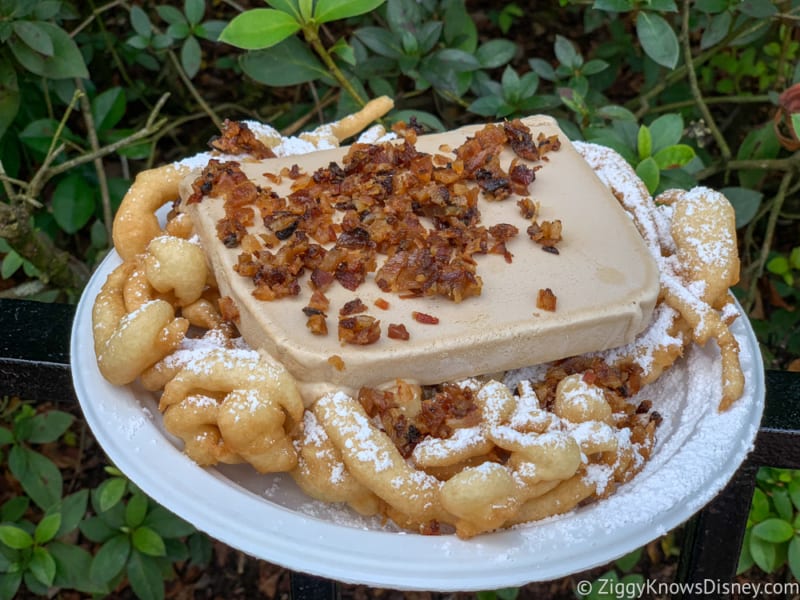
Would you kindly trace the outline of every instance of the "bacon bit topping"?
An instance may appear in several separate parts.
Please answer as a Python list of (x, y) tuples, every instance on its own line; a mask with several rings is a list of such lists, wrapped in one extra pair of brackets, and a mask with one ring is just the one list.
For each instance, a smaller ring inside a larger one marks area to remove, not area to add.
[(333, 366), (336, 370), (341, 371), (345, 371), (345, 363), (341, 356), (337, 355), (331, 355), (326, 361)]
[(310, 332), (315, 335), (324, 336), (328, 335), (328, 329), (325, 315), (322, 313), (314, 313), (308, 314), (307, 309), (303, 309), (309, 317), (307, 321), (306, 325)]
[(555, 247), (557, 243), (561, 241), (562, 237), (562, 224), (560, 220), (544, 221), (540, 224), (535, 221), (526, 231), (531, 240), (545, 247)]
[(401, 340), (406, 341), (410, 339), (410, 335), (406, 328), (404, 324), (389, 324), (387, 332), (387, 336), (391, 339)]
[(380, 321), (369, 315), (358, 315), (340, 319), (338, 327), (338, 337), (341, 342), (357, 345), (367, 345), (372, 344), (378, 341), (381, 334), (380, 325)]
[[(354, 292), (372, 273), (379, 289), (406, 297), (443, 296), (455, 302), (481, 294), (482, 280), (478, 275), (475, 255), (497, 253), (512, 261), (505, 244), (518, 230), (510, 224), (482, 226), (479, 198), (497, 202), (513, 194), (526, 196), (537, 170), (519, 159), (540, 160), (544, 153), (557, 147), (558, 140), (540, 137), (537, 144), (527, 126), (518, 119), (499, 125), (487, 125), (453, 151), (453, 158), (419, 152), (414, 145), (421, 127), (415, 122), (395, 127), (402, 140), (377, 144), (354, 143), (339, 164), (334, 162), (309, 174), (296, 164), (266, 178), (272, 183), (291, 178), (291, 191), (284, 197), (249, 180), (238, 163), (212, 159), (194, 183), (188, 202), (200, 202), (205, 195), (223, 199), (225, 215), (217, 225), (217, 236), (227, 248), (243, 248), (235, 271), (253, 281), (256, 298), (271, 300), (299, 294), (301, 278), (309, 274), (313, 290), (325, 291), (335, 282)], [(508, 172), (500, 165), (500, 156), (508, 144), (519, 157), (512, 160)], [(247, 227), (262, 222), (267, 231), (258, 235), (264, 247), (248, 236)], [(532, 212), (529, 199), (523, 206), (523, 215)], [(554, 245), (545, 234), (544, 245)], [(246, 135), (239, 126), (240, 137)]]
[(412, 311), (412, 318), (416, 321), (423, 324), (432, 324), (434, 325), (439, 323), (439, 319), (437, 317), (424, 313), (416, 311)]
[(557, 298), (550, 288), (545, 288), (538, 291), (536, 303), (537, 308), (551, 312), (556, 310)]
[(379, 298), (375, 300), (374, 305), (378, 308), (382, 310), (388, 310), (390, 306), (389, 302), (383, 298)]
[(221, 296), (218, 301), (219, 310), (223, 320), (239, 324), (240, 320), (240, 313), (233, 299), (229, 296)]
[(359, 391), (358, 398), (370, 418), (378, 418), (386, 431), (404, 457), (410, 456), (415, 446), (426, 436), (445, 438), (449, 437), (455, 428), (477, 426), (481, 418), (481, 413), (471, 390), (452, 383), (427, 388), (427, 397), (422, 397), (420, 411), (413, 417), (409, 417), (401, 408), (403, 395), (411, 393), (408, 389), (408, 384), (401, 381), (397, 393), (363, 386)]
[(359, 313), (367, 311), (367, 306), (362, 302), (360, 298), (356, 298), (347, 302), (346, 302), (339, 312), (339, 316), (348, 316)]
[(258, 159), (271, 158), (275, 157), (274, 152), (262, 142), (256, 138), (254, 134), (244, 122), (226, 120), (222, 123), (221, 136), (212, 139), (209, 143), (210, 147), (226, 154), (236, 155), (243, 154), (248, 154)]
[(530, 197), (524, 197), (517, 201), (517, 205), (520, 209), (520, 213), (523, 218), (527, 220), (531, 220), (535, 218), (538, 212), (538, 208), (536, 204), (532, 201)]

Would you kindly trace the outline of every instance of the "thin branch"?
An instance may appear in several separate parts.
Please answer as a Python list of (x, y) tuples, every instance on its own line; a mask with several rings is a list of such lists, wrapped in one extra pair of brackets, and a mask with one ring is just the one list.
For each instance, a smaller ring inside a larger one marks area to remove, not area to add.
[(684, 4), (682, 16), (682, 30), (681, 41), (683, 46), (684, 60), (687, 67), (687, 73), (691, 91), (697, 106), (706, 122), (706, 125), (717, 144), (722, 155), (723, 161), (727, 164), (732, 156), (730, 148), (719, 128), (704, 99), (698, 83), (696, 71), (694, 66), (690, 40), (689, 19), (691, 4), (691, 0), (684, 0)]
[(180, 63), (179, 59), (171, 49), (168, 55), (179, 76), (193, 98), (203, 110), (211, 119), (217, 128), (222, 129), (222, 121), (220, 118), (208, 104), (193, 84)]
[(358, 92), (346, 78), (322, 43), (315, 28), (310, 25), (305, 25), (302, 30), (306, 41), (310, 44), (332, 76), (336, 79), (339, 84), (356, 102), (361, 107), (365, 106), (367, 102)]
[(92, 149), (92, 153), (96, 155), (93, 162), (95, 167), (103, 212), (103, 219), (107, 234), (107, 239), (111, 241), (111, 235), (112, 213), (108, 183), (102, 158), (99, 154), (100, 150), (100, 145), (90, 103), (82, 80), (78, 78), (75, 81), (77, 89), (81, 92), (81, 107), (87, 131), (87, 136)]
[(751, 264), (748, 270), (750, 274), (749, 288), (746, 296), (744, 306), (748, 312), (751, 308), (756, 297), (758, 281), (763, 274), (773, 243), (773, 240), (778, 219), (782, 209), (792, 179), (795, 175), (796, 171), (792, 170), (785, 173), (782, 179), (777, 192), (770, 204), (770, 210), (762, 243), (760, 252), (758, 258), (755, 263)]

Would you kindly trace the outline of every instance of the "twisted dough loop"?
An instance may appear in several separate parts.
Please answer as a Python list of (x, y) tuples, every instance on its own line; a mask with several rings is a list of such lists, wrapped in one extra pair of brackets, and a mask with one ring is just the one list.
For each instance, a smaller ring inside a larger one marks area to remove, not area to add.
[(93, 328), (95, 351), (100, 371), (107, 380), (116, 385), (125, 385), (134, 381), (141, 372), (176, 349), (184, 337), (189, 325), (185, 319), (176, 318), (172, 305), (162, 300), (154, 300), (144, 303), (136, 310), (129, 313), (124, 305), (123, 288), (132, 270), (132, 264), (124, 263), (110, 273), (93, 306)]
[[(304, 406), (294, 380), (284, 367), (262, 352), (217, 349), (210, 352), (183, 367), (164, 388), (159, 407), (165, 414), (165, 426), (185, 442), (187, 454), (195, 453), (206, 465), (211, 458), (230, 463), (236, 455), (251, 464), (260, 472), (289, 471), (297, 464), (297, 454), (289, 437), (289, 431), (302, 420)], [(206, 397), (219, 399), (215, 412), (208, 410), (203, 411), (202, 418), (187, 424), (178, 417), (194, 411), (193, 398), (198, 394)], [(210, 427), (211, 435), (206, 435)]]

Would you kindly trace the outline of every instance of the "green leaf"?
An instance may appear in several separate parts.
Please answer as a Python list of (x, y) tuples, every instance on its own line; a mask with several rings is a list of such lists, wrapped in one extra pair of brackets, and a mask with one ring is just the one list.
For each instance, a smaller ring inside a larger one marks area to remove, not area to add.
[[(762, 192), (756, 190), (740, 187), (726, 187), (719, 190), (729, 201), (734, 208), (736, 216), (736, 228), (738, 229), (748, 224), (756, 215), (761, 205), (764, 196)], [(800, 489), (798, 492), (796, 507), (800, 502)]]
[(120, 502), (127, 488), (127, 482), (124, 478), (118, 477), (113, 477), (103, 482), (97, 489), (97, 494), (98, 508), (101, 513), (109, 510)]
[(23, 572), (19, 571), (18, 572), (6, 573), (0, 573), (0, 598), (7, 599), (11, 599), (15, 598), (18, 590), (22, 581)]
[(62, 477), (59, 469), (54, 463), (44, 456), (27, 448), (19, 446), (13, 446), (9, 453), (8, 460), (9, 467), (12, 473), (19, 481), (27, 495), (41, 508), (45, 510), (56, 504), (60, 500), (62, 491)]
[(654, 62), (667, 68), (674, 69), (678, 62), (679, 56), (679, 44), (676, 34), (668, 22), (658, 14), (650, 12), (643, 11), (638, 14), (636, 21), (637, 35), (644, 51)]
[(583, 61), (572, 42), (566, 38), (557, 34), (554, 46), (555, 55), (560, 64), (564, 65), (572, 69), (576, 69), (580, 67)]
[(0, 508), (0, 521), (16, 521), (22, 518), (30, 505), (30, 500), (24, 496), (18, 496), (8, 499)]
[(188, 538), (187, 543), (189, 550), (192, 564), (203, 567), (209, 564), (213, 554), (213, 547), (211, 541), (208, 536), (200, 532), (196, 532)]
[(16, 71), (10, 61), (0, 56), (0, 139), (2, 139), (9, 126), (17, 116), (19, 110), (21, 99)]
[(653, 157), (661, 170), (674, 169), (684, 166), (694, 159), (695, 155), (694, 149), (690, 146), (683, 144), (678, 144), (661, 149), (655, 153)]
[(444, 23), (443, 32), (444, 41), (448, 47), (458, 49), (471, 54), (476, 51), (478, 44), (478, 33), (477, 28), (472, 18), (466, 8), (463, 0), (451, 0), (447, 5), (443, 18)]
[(188, 36), (182, 45), (180, 54), (181, 64), (188, 77), (191, 79), (199, 72), (202, 61), (202, 54), (200, 45), (197, 39), (192, 36)]
[(22, 267), (24, 260), (16, 251), (11, 250), (4, 257), (0, 266), (0, 278), (8, 280)]
[(623, 572), (630, 572), (638, 563), (642, 556), (642, 549), (639, 548), (623, 556), (616, 560), (614, 564)]
[(636, 174), (640, 177), (647, 187), (650, 193), (654, 194), (658, 186), (660, 179), (660, 170), (653, 157), (648, 157), (639, 163), (636, 168)]
[(727, 11), (708, 17), (708, 24), (703, 31), (701, 39), (701, 49), (707, 49), (722, 41), (729, 32), (733, 21), (731, 13)]
[(778, 517), (787, 523), (791, 523), (794, 515), (794, 511), (788, 490), (784, 488), (778, 488), (773, 490), (772, 495), (772, 502)]
[(166, 550), (163, 538), (154, 530), (146, 526), (141, 526), (133, 531), (132, 540), (134, 548), (140, 552), (149, 556), (159, 557), (166, 555)]
[(94, 120), (95, 127), (99, 133), (113, 128), (124, 116), (127, 103), (127, 99), (125, 95), (125, 88), (119, 87), (113, 87), (98, 95), (92, 100), (92, 116)]
[(131, 26), (138, 35), (148, 40), (152, 35), (153, 30), (151, 22), (146, 12), (138, 6), (134, 5), (130, 11), (130, 18)]
[(437, 51), (427, 57), (429, 66), (434, 66), (444, 71), (451, 70), (457, 72), (462, 72), (476, 70), (482, 67), (475, 56), (467, 52), (458, 49), (450, 48), (446, 48)]
[(254, 80), (269, 86), (280, 87), (292, 86), (328, 77), (328, 72), (307, 46), (296, 37), (292, 37), (268, 50), (248, 53), (242, 57), (241, 64), (243, 71)]
[(56, 540), (50, 543), (47, 548), (56, 563), (56, 575), (52, 585), (56, 587), (73, 589), (88, 594), (107, 594), (111, 592), (105, 586), (91, 582), (89, 574), (92, 558), (91, 554), (78, 545), (63, 543)]
[(585, 76), (589, 76), (597, 74), (605, 70), (609, 67), (609, 63), (603, 60), (597, 59), (592, 59), (585, 63), (581, 69), (581, 73)]
[(767, 496), (760, 488), (756, 488), (754, 491), (751, 507), (750, 519), (754, 522), (760, 522), (767, 518), (769, 514), (770, 508), (769, 498)]
[(99, 517), (91, 517), (84, 520), (79, 523), (79, 528), (82, 534), (92, 541), (98, 543), (104, 543), (118, 532), (108, 525), (105, 520)]
[(769, 518), (753, 526), (752, 530), (753, 536), (767, 542), (779, 543), (788, 541), (794, 534), (794, 530), (791, 524), (779, 518)]
[(163, 538), (176, 538), (188, 536), (196, 532), (194, 526), (179, 517), (178, 517), (162, 506), (156, 505), (150, 511), (144, 519), (143, 524), (158, 532)]
[(95, 191), (81, 174), (73, 173), (60, 180), (53, 193), (52, 205), (53, 217), (61, 229), (70, 234), (76, 233), (86, 224), (94, 213), (95, 207)]
[(655, 153), (662, 149), (679, 143), (683, 134), (684, 126), (683, 119), (680, 114), (674, 113), (668, 113), (659, 117), (649, 124), (649, 127), (652, 139), (652, 152)]
[(777, 561), (778, 555), (777, 546), (773, 543), (762, 539), (755, 535), (751, 535), (749, 549), (753, 560), (758, 567), (767, 573), (773, 572), (777, 567)]
[(105, 583), (110, 581), (120, 573), (125, 566), (131, 553), (131, 543), (129, 537), (125, 534), (118, 534), (111, 538), (102, 545), (95, 555), (90, 566), (89, 573), (90, 579), (96, 583)]
[(550, 81), (555, 81), (557, 78), (555, 71), (550, 63), (538, 58), (529, 59), (528, 63), (531, 68), (535, 72), (543, 79)]
[(61, 516), (59, 529), (56, 534), (56, 537), (61, 537), (73, 531), (80, 523), (86, 512), (88, 503), (89, 489), (82, 489), (63, 498), (57, 507), (51, 510), (57, 510)]
[(377, 27), (364, 27), (357, 29), (354, 33), (355, 37), (360, 41), (368, 48), (377, 54), (384, 57), (396, 59), (400, 58), (404, 53), (399, 39), (390, 32), (383, 28)]
[(39, 119), (34, 121), (29, 122), (19, 134), (20, 141), (27, 146), (40, 154), (45, 155), (51, 146), (58, 127), (58, 122), (53, 119)]
[(771, 0), (744, 0), (736, 4), (736, 9), (737, 9), (744, 14), (757, 19), (767, 19), (777, 14), (779, 10)]
[(48, 410), (48, 411), (37, 415), (32, 418), (32, 427), (31, 432), (28, 438), (28, 442), (36, 444), (41, 444), (53, 442), (59, 439), (67, 430), (74, 420), (74, 417), (70, 414), (62, 411), (54, 410)]
[(645, 125), (641, 125), (638, 130), (637, 147), (638, 154), (640, 159), (644, 160), (652, 155), (652, 137), (649, 128)]
[(268, 48), (276, 45), (299, 31), (301, 27), (300, 23), (292, 16), (282, 11), (268, 8), (264, 9), (258, 8), (246, 11), (236, 16), (221, 33), (219, 40), (239, 48), (255, 50)]
[(20, 527), (13, 525), (0, 525), (0, 542), (10, 548), (18, 550), (29, 548), (35, 543), (32, 536)]
[(496, 68), (505, 65), (513, 58), (517, 51), (517, 45), (509, 40), (503, 39), (494, 39), (483, 43), (476, 51), (475, 56), (482, 67), (486, 69)]
[(483, 96), (472, 102), (467, 108), (467, 110), (476, 114), (487, 117), (498, 118), (502, 116), (502, 107), (507, 106), (504, 99), (500, 96)]
[(33, 10), (33, 15), (37, 20), (46, 21), (52, 19), (57, 16), (61, 9), (62, 0), (38, 0)]
[(385, 0), (317, 0), (314, 12), (314, 19), (316, 23), (321, 24), (335, 20), (344, 19), (360, 15), (374, 10), (383, 4)]
[(200, 23), (205, 13), (205, 0), (184, 0), (184, 12), (188, 21), (192, 25), (196, 25)]
[(16, 59), (28, 70), (37, 75), (51, 79), (88, 78), (89, 76), (83, 57), (75, 41), (63, 30), (57, 26), (46, 22), (40, 22), (39, 26), (46, 32), (53, 44), (53, 55), (44, 57), (32, 50), (25, 44), (11, 43), (9, 45)]
[(796, 580), (800, 580), (800, 536), (795, 535), (790, 542), (788, 547), (787, 560), (791, 573)]
[[(157, 5), (156, 9), (158, 16), (171, 26), (178, 25), (187, 25), (188, 23), (186, 18), (182, 12), (176, 7), (169, 5)], [(139, 32), (143, 35), (146, 28), (142, 28), (142, 32)], [(133, 27), (138, 32), (139, 28)]]
[(132, 552), (128, 561), (127, 568), (127, 574), (132, 589), (136, 595), (141, 600), (162, 600), (164, 597), (164, 584), (160, 567), (158, 562), (154, 559), (138, 552)]
[(52, 513), (43, 517), (34, 530), (34, 539), (35, 543), (41, 545), (46, 543), (53, 539), (59, 530), (61, 523), (61, 513)]
[(695, 0), (694, 6), (699, 11), (713, 14), (728, 10), (729, 0)]
[(46, 587), (51, 587), (56, 574), (56, 565), (55, 560), (45, 548), (37, 547), (33, 549), (32, 556), (28, 567), (34, 577)]
[(635, 115), (628, 109), (618, 105), (608, 105), (598, 108), (597, 115), (603, 118), (614, 120), (628, 120), (635, 121), (636, 119)]
[(627, 12), (633, 10), (634, 6), (633, 0), (595, 0), (593, 7), (598, 10), (603, 10), (609, 12)]
[(15, 34), (32, 50), (47, 57), (53, 56), (54, 52), (54, 46), (52, 41), (49, 36), (46, 28), (41, 27), (41, 22), (21, 20), (13, 22), (13, 29)]
[(131, 496), (127, 504), (125, 517), (126, 525), (131, 528), (135, 528), (141, 525), (144, 520), (147, 513), (148, 501), (147, 497), (142, 492), (137, 492)]
[(266, 3), (273, 8), (283, 12), (298, 19), (298, 23), (301, 16), (298, 4), (298, 0), (266, 0)]

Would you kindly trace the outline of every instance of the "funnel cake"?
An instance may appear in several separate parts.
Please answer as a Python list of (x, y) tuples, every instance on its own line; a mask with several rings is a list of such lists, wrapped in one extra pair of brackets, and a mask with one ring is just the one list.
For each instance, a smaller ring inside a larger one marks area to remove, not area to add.
[[(102, 287), (93, 311), (96, 352), (104, 377), (124, 384), (134, 379), (160, 395), (165, 428), (184, 442), (184, 452), (199, 464), (248, 463), (261, 473), (287, 472), (311, 498), (348, 505), (361, 515), (381, 515), (401, 527), (424, 534), (454, 533), (463, 538), (569, 511), (583, 503), (607, 497), (641, 470), (652, 454), (661, 417), (646, 390), (693, 344), (718, 343), (722, 370), (721, 411), (739, 398), (744, 384), (736, 340), (727, 328), (735, 316), (727, 291), (739, 274), (731, 206), (723, 196), (706, 188), (668, 192), (654, 201), (628, 164), (615, 152), (587, 143), (570, 144), (550, 118), (535, 117), (419, 138), (412, 125), (389, 135), (380, 125), (366, 132), (351, 149), (337, 149), (337, 132), (355, 133), (388, 107), (383, 102), (343, 121), (346, 127), (322, 127), (312, 154), (309, 139), (288, 140), (255, 124), (229, 124), (214, 152), (137, 179), (114, 226), (124, 261)], [(154, 207), (179, 193), (184, 200), (174, 206), (163, 228), (151, 228)], [(141, 215), (148, 230), (128, 231)]]

